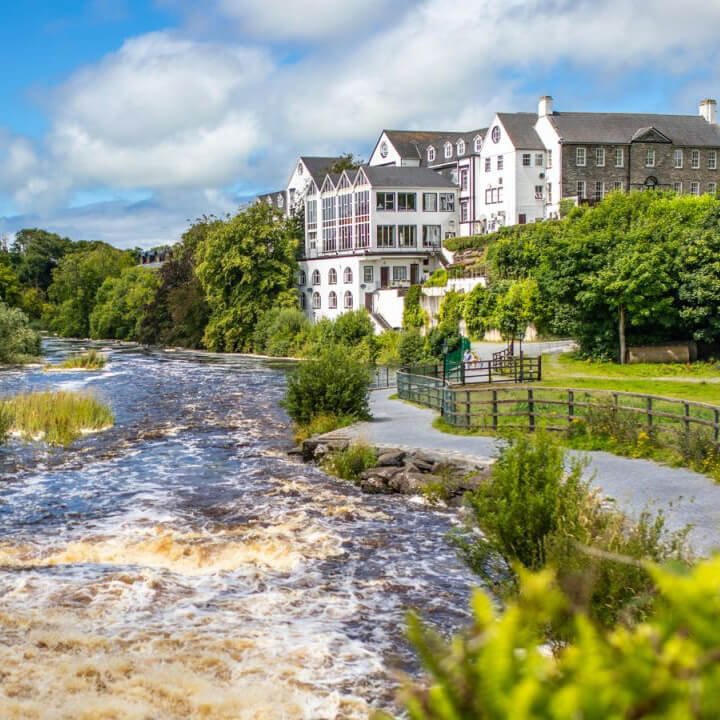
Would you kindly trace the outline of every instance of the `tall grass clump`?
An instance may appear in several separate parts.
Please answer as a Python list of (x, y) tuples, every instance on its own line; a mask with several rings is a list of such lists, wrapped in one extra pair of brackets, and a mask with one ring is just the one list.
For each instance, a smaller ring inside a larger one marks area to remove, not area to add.
[(63, 391), (44, 391), (24, 394), (2, 399), (0, 403), (0, 416), (6, 414), (9, 432), (17, 433), (23, 440), (42, 440), (50, 444), (66, 446), (81, 436), (84, 432), (98, 431), (113, 425), (114, 417), (108, 406), (89, 394)]
[[(582, 476), (583, 467), (577, 460), (568, 465), (559, 440), (543, 432), (513, 439), (494, 466), (489, 480), (466, 497), (471, 520), (468, 530), (455, 533), (453, 540), (469, 566), (504, 595), (516, 594), (519, 568), (536, 571), (550, 567), (556, 571), (558, 584), (573, 602), (573, 611), (582, 611), (601, 626), (610, 627), (620, 620), (635, 622), (646, 617), (652, 607), (656, 593), (652, 578), (647, 569), (647, 561), (660, 562), (671, 560), (689, 564), (686, 530), (668, 534), (663, 515), (644, 512), (636, 521), (606, 506)], [(555, 628), (556, 637), (562, 637), (565, 629)]]
[(85, 353), (70, 356), (56, 367), (64, 369), (75, 369), (98, 370), (104, 368), (107, 362), (107, 358), (104, 354), (100, 353), (93, 348)]
[(375, 466), (377, 461), (377, 454), (374, 449), (363, 443), (349, 445), (346, 449), (331, 452), (323, 461), (323, 469), (339, 478), (355, 482), (359, 481), (361, 473)]

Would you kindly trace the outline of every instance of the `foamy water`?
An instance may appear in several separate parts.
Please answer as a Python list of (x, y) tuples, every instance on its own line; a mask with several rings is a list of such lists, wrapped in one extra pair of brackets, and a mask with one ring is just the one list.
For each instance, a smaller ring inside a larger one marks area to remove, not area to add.
[[(0, 718), (143, 718), (331, 719), (368, 717), (374, 707), (399, 711), (393, 701), (398, 671), (417, 672), (417, 663), (403, 636), (404, 613), (413, 606), (445, 632), (463, 623), (472, 579), (444, 540), (450, 517), (404, 498), (367, 496), (317, 470), (288, 460), (283, 451), (291, 444), (286, 418), (277, 405), (284, 383), (283, 370), (262, 362), (180, 352), (150, 353), (126, 346), (109, 348), (112, 371), (85, 376), (42, 373), (42, 368), (0, 374), (0, 395), (30, 389), (69, 387), (90, 389), (111, 403), (117, 422), (109, 431), (80, 439), (69, 451), (13, 442), (0, 454)], [(54, 363), (75, 346), (56, 341), (47, 344)]]

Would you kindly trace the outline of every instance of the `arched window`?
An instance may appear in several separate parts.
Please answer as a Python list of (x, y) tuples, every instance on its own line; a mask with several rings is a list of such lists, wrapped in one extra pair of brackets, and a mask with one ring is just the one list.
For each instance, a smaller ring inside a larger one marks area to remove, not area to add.
[(337, 294), (333, 291), (332, 290), (329, 294), (328, 299), (328, 307), (331, 309), (336, 309), (337, 307)]
[(305, 294), (301, 292), (299, 295), (299, 303), (300, 309), (304, 310), (306, 306), (306, 299)]
[(452, 143), (448, 142), (446, 142), (444, 146), (444, 155), (446, 159), (448, 159), (452, 157)]
[(345, 284), (349, 284), (353, 282), (353, 273), (351, 268), (350, 267), (346, 267), (344, 271), (344, 282)]
[(317, 286), (321, 284), (321, 279), (319, 269), (318, 271), (317, 269), (313, 271), (312, 276), (312, 285)]
[(461, 156), (465, 154), (465, 144), (464, 140), (460, 139), (462, 140), (458, 140), (456, 147), (458, 157), (459, 156)]
[(302, 270), (299, 271), (298, 280), (298, 284), (301, 285), (305, 285), (306, 283), (306, 273)]
[(277, 197), (277, 204), (279, 208), (283, 208), (284, 204), (284, 198), (282, 194), (279, 194)]
[(482, 143), (482, 139), (479, 135), (474, 138), (474, 152), (476, 153), (480, 153), (481, 151)]
[(317, 310), (321, 308), (321, 298), (319, 293), (318, 292), (314, 292), (312, 296), (312, 305), (313, 309)]
[(337, 273), (335, 269), (331, 268), (328, 273), (328, 283), (331, 284), (337, 284)]
[(346, 291), (344, 295), (344, 309), (349, 310), (353, 309), (353, 296), (350, 291)]
[(435, 160), (436, 154), (435, 148), (433, 146), (429, 146), (427, 149), (427, 158), (428, 162), (432, 162)]

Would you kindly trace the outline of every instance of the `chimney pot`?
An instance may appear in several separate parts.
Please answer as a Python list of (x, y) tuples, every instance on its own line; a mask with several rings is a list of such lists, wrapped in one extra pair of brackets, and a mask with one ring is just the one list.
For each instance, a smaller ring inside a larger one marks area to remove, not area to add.
[(553, 114), (553, 100), (552, 96), (547, 95), (539, 97), (538, 110), (538, 117), (544, 117)]
[(715, 99), (707, 98), (700, 101), (699, 108), (699, 114), (709, 123), (715, 125), (717, 124), (717, 102)]

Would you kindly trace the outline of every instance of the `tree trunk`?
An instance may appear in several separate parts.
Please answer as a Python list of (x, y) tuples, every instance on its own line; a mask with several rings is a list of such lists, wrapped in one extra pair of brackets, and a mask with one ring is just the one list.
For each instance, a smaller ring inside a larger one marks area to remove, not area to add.
[(625, 324), (625, 310), (622, 305), (619, 309), (618, 330), (619, 334), (620, 356), (620, 364), (626, 364), (626, 347)]

